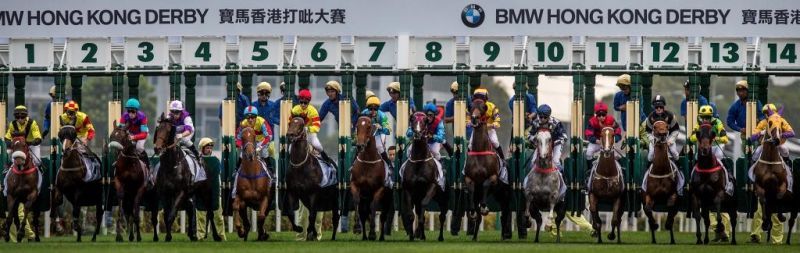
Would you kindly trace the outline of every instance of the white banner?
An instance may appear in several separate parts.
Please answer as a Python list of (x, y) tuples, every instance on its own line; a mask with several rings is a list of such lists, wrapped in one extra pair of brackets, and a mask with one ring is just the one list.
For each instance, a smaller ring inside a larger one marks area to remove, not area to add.
[(0, 36), (13, 38), (30, 37), (142, 37), (175, 36), (280, 36), (289, 35), (312, 36), (393, 36), (406, 34), (416, 36), (505, 36), (524, 35), (547, 36), (682, 36), (737, 37), (755, 36), (800, 38), (800, 6), (796, 0), (755, 1), (751, 0), (706, 0), (640, 1), (618, 0), (590, 1), (571, 0), (551, 1), (507, 0), (442, 1), (414, 0), (397, 1), (347, 0), (338, 1), (256, 0), (223, 1), (211, 0), (181, 1), (146, 0), (128, 1), (85, 0), (5, 0), (0, 10)]

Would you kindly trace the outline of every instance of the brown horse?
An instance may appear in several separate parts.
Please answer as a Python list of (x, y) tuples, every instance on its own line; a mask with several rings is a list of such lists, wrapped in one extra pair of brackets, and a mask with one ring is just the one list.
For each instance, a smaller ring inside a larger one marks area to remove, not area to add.
[[(411, 242), (416, 238), (422, 240), (426, 239), (424, 230), (425, 224), (425, 219), (424, 212), (431, 200), (435, 199), (441, 210), (439, 210), (439, 218), (440, 224), (438, 241), (444, 241), (443, 233), (447, 211), (448, 199), (448, 195), (438, 184), (438, 176), (437, 164), (434, 157), (429, 150), (428, 143), (431, 138), (425, 113), (420, 112), (416, 112), (411, 119), (411, 128), (413, 132), (410, 156), (403, 168), (402, 177), (402, 182), (404, 197), (404, 226)], [(413, 224), (416, 214), (416, 230), (413, 230), (414, 224)]]
[(256, 149), (256, 134), (254, 128), (246, 127), (241, 130), (242, 147), (241, 168), (237, 171), (236, 186), (236, 194), (232, 205), (234, 214), (234, 225), (240, 238), (242, 238), (246, 241), (251, 225), (248, 218), (247, 211), (248, 207), (258, 210), (257, 221), (258, 241), (265, 241), (269, 239), (269, 235), (264, 228), (264, 224), (268, 210), (271, 193), (271, 179), (261, 162)]
[[(355, 144), (359, 151), (356, 156), (356, 160), (353, 165), (351, 172), (351, 176), (350, 189), (354, 204), (359, 214), (360, 222), (362, 226), (362, 240), (376, 240), (375, 223), (375, 214), (381, 208), (380, 223), (382, 226), (387, 220), (389, 214), (388, 210), (391, 210), (391, 189), (385, 186), (386, 173), (387, 167), (377, 151), (375, 133), (378, 129), (373, 124), (371, 117), (367, 116), (362, 116), (358, 118), (356, 125), (356, 142)], [(369, 236), (367, 236), (367, 229), (365, 226), (367, 221), (370, 221)], [(385, 231), (382, 230), (379, 240), (383, 242)]]
[[(293, 117), (288, 127), (287, 138), (291, 144), (289, 151), (290, 156), (289, 163), (289, 168), (286, 173), (286, 179), (288, 194), (288, 202), (289, 210), (296, 210), (298, 206), (297, 204), (298, 198), (309, 209), (308, 216), (308, 225), (306, 237), (307, 241), (312, 241), (317, 239), (317, 230), (315, 227), (315, 220), (319, 211), (331, 210), (333, 214), (333, 224), (339, 224), (340, 213), (339, 213), (337, 185), (335, 184), (322, 188), (323, 172), (318, 159), (312, 153), (313, 148), (308, 144), (304, 121), (303, 117)], [(296, 224), (295, 212), (290, 211), (288, 216), (293, 228), (295, 232), (302, 232), (302, 228)], [(337, 229), (333, 229), (332, 240), (336, 240)]]
[[(99, 177), (95, 180), (88, 182), (84, 182), (84, 179), (89, 172), (84, 159), (99, 159), (89, 148), (86, 144), (81, 142), (77, 137), (76, 127), (67, 124), (59, 129), (58, 136), (62, 141), (64, 147), (62, 161), (57, 174), (55, 184), (55, 188), (52, 207), (55, 208), (63, 204), (63, 197), (66, 196), (67, 200), (73, 205), (72, 219), (73, 218), (72, 226), (77, 235), (77, 241), (81, 243), (81, 239), (83, 231), (81, 219), (80, 207), (87, 206), (95, 206), (95, 212), (96, 222), (92, 240), (94, 243), (99, 232), (104, 211), (102, 207), (103, 203), (102, 194), (94, 194), (102, 191), (102, 184)], [(58, 212), (51, 212), (51, 218), (54, 218)]]
[[(727, 195), (725, 191), (726, 177), (726, 172), (713, 153), (712, 149), (714, 144), (715, 135), (710, 124), (702, 124), (697, 136), (698, 144), (697, 160), (692, 175), (690, 183), (690, 188), (692, 196), (692, 212), (696, 222), (697, 231), (696, 232), (697, 244), (705, 243), (709, 244), (709, 227), (710, 225), (709, 214), (712, 211), (716, 213), (717, 224), (723, 224), (721, 212), (725, 210), (730, 216), (733, 234), (731, 232), (731, 244), (736, 244), (736, 220), (737, 216), (735, 200)], [(701, 242), (700, 219), (704, 219), (705, 231), (705, 237)], [(717, 234), (724, 231), (724, 226), (718, 225), (716, 229)]]
[(785, 196), (787, 193), (788, 177), (783, 160), (779, 153), (778, 146), (781, 142), (781, 127), (778, 121), (773, 122), (772, 118), (768, 118), (768, 128), (761, 144), (762, 152), (755, 165), (753, 172), (755, 179), (755, 193), (763, 209), (762, 220), (763, 218), (762, 229), (765, 231), (770, 231), (773, 225), (771, 220), (772, 214), (776, 214), (782, 223), (785, 219), (783, 214), (777, 212), (777, 208), (780, 202), (785, 201)]
[[(24, 164), (12, 166), (6, 176), (6, 199), (10, 217), (7, 218), (5, 224), (5, 241), (10, 242), (10, 229), (12, 220), (18, 225), (17, 236), (17, 242), (22, 242), (24, 235), (26, 221), (30, 212), (33, 212), (33, 220), (32, 224), (36, 242), (40, 242), (39, 233), (39, 224), (38, 220), (40, 212), (33, 207), (39, 194), (38, 182), (40, 180), (37, 166), (33, 162), (32, 157), (24, 135), (14, 132), (10, 147), (11, 152), (22, 152), (27, 155)], [(21, 221), (16, 213), (22, 203), (24, 210), (24, 214)]]
[[(208, 188), (207, 180), (196, 183), (193, 182), (193, 176), (190, 170), (191, 165), (186, 162), (186, 156), (176, 138), (176, 126), (162, 114), (154, 133), (154, 150), (159, 159), (159, 168), (156, 173), (155, 189), (157, 193), (154, 199), (156, 214), (159, 206), (163, 206), (166, 231), (165, 241), (169, 243), (172, 239), (172, 227), (178, 210), (185, 209), (189, 220), (188, 236), (191, 241), (197, 241), (196, 234), (197, 230), (195, 205), (193, 199), (195, 187), (200, 186), (202, 182)], [(153, 226), (158, 226), (157, 215), (152, 215), (151, 220)], [(210, 195), (200, 196), (206, 198), (204, 203), (211, 203)], [(154, 233), (153, 241), (158, 241), (157, 229)], [(208, 219), (213, 220), (213, 211), (209, 212)], [(194, 160), (197, 166), (201, 166), (198, 160)], [(216, 229), (212, 221), (212, 231)], [(216, 235), (215, 230), (211, 233)]]
[(464, 170), (465, 177), (464, 178), (471, 201), (468, 213), (470, 219), (473, 224), (473, 241), (477, 240), (478, 233), (482, 217), (488, 214), (489, 212), (486, 202), (488, 196), (491, 192), (500, 205), (502, 230), (501, 236), (502, 240), (511, 239), (511, 216), (510, 205), (511, 189), (510, 185), (500, 181), (500, 168), (501, 162), (493, 147), (488, 134), (488, 127), (487, 120), (484, 116), (488, 108), (486, 104), (483, 100), (477, 100), (473, 100), (471, 110), (471, 122), (473, 129), (471, 140), (471, 151), (469, 151)]
[(643, 201), (642, 203), (644, 211), (648, 219), (649, 225), (651, 232), (651, 243), (656, 244), (655, 233), (659, 226), (659, 222), (653, 216), (653, 209), (656, 202), (665, 202), (668, 209), (668, 216), (664, 228), (670, 231), (670, 244), (675, 244), (673, 228), (674, 218), (677, 213), (677, 209), (678, 191), (677, 187), (678, 177), (680, 172), (673, 170), (671, 161), (668, 154), (669, 144), (667, 138), (668, 134), (668, 128), (666, 122), (662, 121), (658, 121), (653, 124), (654, 148), (654, 155), (651, 167), (646, 175), (647, 185), (645, 190), (641, 193)]
[(612, 241), (616, 239), (617, 243), (621, 243), (620, 227), (623, 210), (623, 206), (624, 182), (617, 163), (614, 145), (614, 129), (611, 127), (604, 127), (601, 131), (601, 149), (596, 168), (591, 179), (591, 187), (589, 190), (589, 199), (590, 209), (593, 227), (598, 233), (597, 242), (602, 243), (601, 229), (602, 227), (602, 220), (599, 215), (599, 206), (600, 202), (610, 202), (613, 206), (613, 215), (611, 223), (611, 231), (608, 235), (608, 239)]
[(114, 163), (114, 185), (119, 205), (119, 215), (117, 221), (116, 231), (117, 231), (116, 241), (120, 242), (124, 241), (122, 235), (123, 223), (127, 225), (129, 236), (129, 241), (134, 241), (134, 232), (136, 241), (141, 241), (140, 222), (139, 214), (141, 201), (146, 189), (146, 182), (149, 176), (149, 169), (145, 163), (141, 160), (141, 154), (137, 152), (135, 147), (126, 128), (122, 126), (118, 126), (111, 132), (110, 139), (109, 148), (115, 152), (117, 159)]

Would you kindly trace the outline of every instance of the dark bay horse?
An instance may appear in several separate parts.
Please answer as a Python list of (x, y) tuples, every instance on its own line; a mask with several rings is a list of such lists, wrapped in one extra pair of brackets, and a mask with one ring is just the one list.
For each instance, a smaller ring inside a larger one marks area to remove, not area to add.
[[(392, 206), (391, 189), (385, 186), (386, 173), (387, 167), (377, 151), (375, 134), (377, 127), (373, 125), (372, 119), (368, 116), (362, 116), (358, 118), (356, 125), (356, 142), (355, 144), (359, 151), (356, 156), (356, 159), (351, 170), (351, 176), (350, 189), (354, 205), (357, 209), (362, 227), (362, 240), (376, 240), (375, 223), (375, 215), (378, 210), (382, 209), (380, 217), (380, 224), (383, 225), (387, 219)], [(367, 236), (367, 227), (365, 226), (367, 221), (370, 221), (369, 236)], [(379, 240), (383, 242), (385, 231), (382, 230)]]
[(552, 163), (554, 143), (550, 131), (545, 128), (537, 131), (537, 133), (534, 137), (535, 156), (536, 162), (531, 165), (532, 167), (526, 178), (526, 184), (524, 185), (526, 202), (524, 205), (526, 212), (522, 213), (526, 222), (530, 214), (536, 222), (536, 235), (533, 242), (539, 242), (539, 236), (541, 228), (543, 224), (541, 211), (547, 211), (551, 217), (555, 212), (556, 243), (561, 241), (560, 225), (565, 216), (566, 212), (565, 200), (562, 198), (560, 190), (564, 183), (561, 178), (561, 174), (558, 168)]
[[(63, 196), (73, 205), (72, 217), (73, 221), (72, 226), (77, 234), (77, 241), (80, 243), (83, 231), (81, 219), (81, 207), (86, 206), (95, 206), (95, 212), (96, 222), (92, 240), (94, 243), (99, 232), (104, 211), (102, 207), (103, 203), (102, 194), (95, 194), (102, 191), (102, 184), (99, 177), (91, 182), (84, 182), (84, 179), (89, 172), (84, 159), (99, 159), (89, 148), (86, 144), (77, 139), (76, 127), (67, 124), (59, 129), (58, 136), (62, 141), (64, 147), (62, 161), (58, 171), (55, 183), (56, 188), (54, 193), (52, 206), (55, 208), (63, 204)], [(51, 212), (51, 217), (54, 218), (58, 212)]]
[[(709, 229), (710, 225), (709, 212), (715, 212), (718, 225), (715, 232), (719, 233), (724, 231), (721, 212), (727, 212), (731, 220), (731, 244), (736, 244), (736, 223), (737, 215), (735, 199), (727, 195), (725, 191), (726, 177), (726, 172), (713, 153), (712, 149), (714, 144), (715, 135), (710, 124), (702, 124), (697, 136), (698, 144), (697, 160), (692, 175), (690, 182), (690, 188), (692, 196), (692, 212), (696, 222), (697, 231), (696, 232), (697, 244), (709, 244)], [(701, 218), (704, 220), (705, 230), (705, 238), (701, 240), (700, 222)]]
[[(335, 184), (322, 188), (321, 184), (323, 180), (323, 172), (318, 159), (312, 154), (313, 148), (308, 144), (304, 121), (303, 117), (293, 117), (288, 127), (287, 138), (291, 144), (289, 150), (290, 157), (289, 162), (289, 167), (286, 178), (288, 197), (289, 215), (289, 219), (295, 232), (302, 232), (302, 227), (298, 226), (296, 220), (294, 210), (298, 207), (297, 203), (298, 199), (308, 208), (308, 225), (306, 237), (307, 242), (317, 240), (317, 230), (315, 226), (317, 214), (320, 211), (332, 210), (333, 215), (333, 224), (339, 224), (340, 213), (339, 213), (337, 185)], [(332, 240), (336, 240), (337, 229), (333, 228)]]
[(777, 208), (781, 202), (785, 201), (788, 187), (787, 175), (784, 162), (779, 153), (778, 146), (781, 142), (781, 127), (780, 122), (771, 117), (767, 119), (768, 125), (766, 133), (761, 143), (762, 151), (761, 155), (754, 166), (753, 172), (755, 179), (755, 193), (762, 208), (763, 212), (762, 219), (763, 219), (762, 228), (765, 231), (771, 231), (772, 225), (772, 214), (776, 214), (781, 222), (786, 220), (782, 213), (777, 213)]
[(109, 148), (116, 153), (117, 158), (113, 165), (115, 176), (113, 184), (116, 191), (119, 207), (119, 215), (117, 220), (116, 229), (117, 232), (116, 241), (120, 242), (124, 241), (122, 235), (123, 223), (127, 226), (129, 235), (129, 241), (133, 241), (135, 236), (136, 241), (141, 241), (140, 222), (139, 214), (141, 201), (146, 189), (146, 182), (149, 176), (149, 169), (145, 163), (141, 160), (141, 154), (137, 152), (135, 147), (126, 128), (122, 126), (117, 126), (112, 132), (110, 136)]
[(473, 241), (477, 240), (478, 232), (483, 216), (487, 215), (489, 212), (486, 202), (489, 194), (493, 193), (501, 208), (502, 239), (511, 239), (511, 213), (510, 208), (511, 188), (509, 184), (503, 183), (500, 179), (500, 168), (501, 162), (493, 147), (488, 134), (488, 127), (487, 120), (484, 116), (488, 108), (484, 101), (479, 99), (472, 102), (471, 121), (473, 129), (471, 140), (471, 151), (469, 151), (464, 170), (465, 175), (464, 179), (470, 198), (468, 215), (473, 225)]
[[(443, 233), (447, 211), (448, 199), (448, 195), (438, 184), (438, 177), (444, 175), (438, 175), (437, 164), (434, 157), (429, 150), (428, 143), (431, 134), (428, 130), (428, 124), (425, 113), (420, 112), (416, 112), (411, 119), (411, 128), (413, 132), (410, 157), (405, 163), (402, 174), (402, 186), (404, 194), (404, 204), (403, 221), (409, 240), (413, 241), (416, 238), (422, 240), (426, 239), (424, 230), (425, 224), (425, 217), (424, 212), (431, 200), (435, 199), (441, 209), (439, 215), (440, 226), (438, 241), (444, 241)], [(416, 214), (416, 231), (413, 224)]]
[(621, 243), (621, 217), (624, 210), (623, 208), (624, 184), (622, 175), (620, 174), (621, 170), (618, 166), (615, 153), (614, 144), (614, 129), (611, 127), (604, 127), (601, 131), (601, 148), (597, 162), (596, 170), (592, 173), (591, 184), (589, 191), (589, 202), (593, 228), (598, 232), (597, 242), (602, 244), (602, 237), (601, 232), (602, 224), (602, 220), (599, 215), (599, 206), (600, 202), (610, 202), (613, 206), (612, 212), (611, 231), (608, 235), (608, 239), (612, 241), (616, 239), (617, 243)]
[[(38, 187), (39, 177), (38, 168), (32, 160), (32, 156), (28, 147), (25, 136), (14, 132), (10, 147), (10, 152), (23, 152), (26, 156), (24, 164), (18, 165), (12, 165), (9, 172), (6, 176), (6, 194), (7, 207), (9, 215), (5, 222), (5, 241), (10, 242), (10, 229), (12, 221), (18, 225), (17, 236), (17, 243), (22, 242), (25, 234), (24, 229), (29, 213), (33, 212), (33, 220), (31, 223), (35, 236), (35, 241), (39, 243), (39, 224), (38, 219), (41, 213), (33, 206), (36, 201), (40, 191)], [(23, 205), (24, 214), (21, 220), (17, 212), (19, 205)]]
[[(159, 206), (163, 206), (164, 212), (164, 221), (166, 229), (165, 241), (169, 243), (172, 239), (172, 227), (178, 211), (183, 207), (186, 211), (189, 223), (187, 235), (192, 242), (197, 240), (196, 234), (197, 230), (195, 205), (193, 200), (194, 190), (193, 176), (190, 170), (191, 165), (186, 162), (186, 155), (182, 150), (179, 143), (176, 139), (176, 128), (174, 124), (162, 114), (159, 119), (154, 134), (154, 150), (159, 159), (160, 164), (155, 176), (156, 204), (156, 214)], [(158, 226), (157, 215), (151, 215), (151, 221), (154, 227)], [(157, 230), (154, 230), (153, 240), (158, 242), (158, 235)], [(204, 203), (210, 203), (210, 196), (205, 196), (209, 199)], [(209, 217), (213, 221), (213, 211)], [(216, 230), (215, 227), (212, 221), (212, 230)], [(197, 165), (199, 166), (199, 160), (194, 160)]]
[(654, 148), (654, 155), (651, 167), (648, 174), (646, 175), (647, 185), (646, 189), (641, 193), (643, 201), (642, 203), (644, 211), (648, 218), (649, 225), (651, 232), (651, 243), (656, 244), (655, 232), (659, 227), (659, 223), (653, 216), (653, 211), (654, 205), (658, 202), (665, 202), (668, 209), (668, 217), (664, 228), (670, 231), (670, 244), (675, 244), (673, 228), (674, 218), (677, 213), (678, 190), (677, 188), (678, 172), (673, 170), (669, 156), (669, 145), (667, 141), (668, 131), (666, 122), (662, 121), (658, 121), (653, 124)]
[(258, 236), (257, 240), (261, 241), (265, 241), (269, 239), (269, 235), (265, 229), (264, 224), (266, 217), (268, 211), (271, 193), (271, 178), (261, 162), (256, 149), (256, 134), (254, 128), (246, 127), (241, 130), (242, 148), (241, 166), (237, 172), (236, 181), (236, 194), (232, 205), (234, 216), (234, 225), (240, 238), (242, 238), (246, 241), (251, 225), (249, 221), (247, 210), (248, 207), (258, 211), (257, 218), (257, 226)]

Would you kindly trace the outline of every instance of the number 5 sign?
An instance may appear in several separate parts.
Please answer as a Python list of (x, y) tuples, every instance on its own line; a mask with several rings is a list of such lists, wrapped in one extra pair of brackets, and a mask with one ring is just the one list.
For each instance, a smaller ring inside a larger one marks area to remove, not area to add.
[(111, 65), (111, 53), (110, 42), (108, 38), (69, 38), (67, 42), (67, 66), (70, 68), (98, 68), (105, 69)]
[(163, 69), (169, 65), (169, 59), (167, 39), (164, 37), (155, 37), (151, 38), (125, 38), (124, 51), (125, 66), (135, 68), (157, 67)]
[(283, 66), (284, 49), (281, 37), (240, 37), (239, 59), (241, 66)]
[(341, 58), (341, 46), (338, 37), (311, 37), (301, 38), (297, 37), (297, 50), (295, 54), (298, 65), (303, 66), (335, 66), (339, 65)]

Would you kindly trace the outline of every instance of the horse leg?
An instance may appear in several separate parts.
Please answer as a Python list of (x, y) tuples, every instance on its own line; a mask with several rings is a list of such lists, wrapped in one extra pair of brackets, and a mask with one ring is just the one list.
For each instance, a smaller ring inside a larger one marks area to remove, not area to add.
[(151, 224), (153, 227), (153, 240), (154, 242), (158, 242), (159, 241), (158, 230), (159, 225), (158, 222), (158, 205), (156, 202), (156, 206), (154, 211), (151, 211), (151, 215), (150, 220)]
[[(725, 229), (724, 223), (722, 221), (722, 214), (721, 216), (722, 211), (721, 208), (724, 191), (720, 191), (714, 199), (714, 211), (716, 215), (716, 223), (717, 225), (714, 231), (716, 235), (716, 238), (720, 238), (720, 242), (724, 236), (721, 235), (724, 235)], [(736, 231), (731, 231), (734, 232)]]
[[(709, 242), (709, 235), (710, 223), (709, 212), (708, 208), (703, 208), (701, 212), (701, 214), (703, 218), (705, 230), (705, 236), (704, 234), (703, 244), (708, 244)], [(721, 222), (720, 225), (722, 225)]]
[[(269, 194), (266, 194), (261, 200), (259, 204), (259, 209), (257, 215), (257, 221), (258, 241), (265, 241), (269, 239), (269, 235), (264, 227), (269, 206)], [(309, 220), (310, 225), (314, 221)]]
[(240, 198), (236, 198), (234, 202), (234, 213), (235, 227), (237, 228), (237, 232), (240, 238), (241, 238), (245, 241), (247, 241), (248, 234), (250, 229), (249, 228), (250, 223), (247, 212), (247, 206), (245, 201), (240, 200), (241, 196), (238, 197)]
[(103, 216), (104, 212), (102, 204), (99, 203), (103, 201), (99, 201), (97, 205), (95, 205), (95, 215), (96, 219), (95, 229), (92, 238), (92, 242), (96, 242), (96, 238), (100, 231), (102, 223), (103, 223)]
[(503, 185), (499, 184), (498, 183), (497, 187), (503, 194), (495, 195), (499, 202), (501, 206), (501, 240), (508, 240), (512, 238), (511, 225), (511, 220), (510, 197), (512, 196), (511, 192), (507, 192), (501, 189), (504, 189)]
[(318, 210), (317, 211), (316, 197), (313, 193), (312, 195), (308, 197), (308, 226), (306, 229), (306, 241), (317, 241), (316, 219)]
[(5, 231), (4, 238), (5, 242), (9, 242), (10, 240), (10, 228), (14, 219), (15, 215), (9, 210), (18, 210), (18, 207), (16, 206), (16, 202), (13, 197), (13, 196), (8, 195), (6, 200), (7, 204), (8, 211), (8, 215), (6, 217), (4, 227), (3, 227)]
[(356, 209), (357, 217), (360, 224), (362, 228), (361, 232), (362, 236), (362, 240), (367, 241), (367, 230), (366, 223), (368, 219), (369, 215), (368, 207), (366, 209), (366, 202), (362, 203), (360, 192), (358, 188), (353, 184), (351, 184), (351, 193), (353, 204)]
[(413, 223), (415, 218), (414, 209), (413, 211), (414, 203), (412, 193), (408, 187), (404, 187), (403, 192), (404, 190), (403, 199), (404, 202), (401, 210), (403, 218), (404, 229), (405, 229), (410, 241), (414, 241), (415, 237), (413, 227)]
[(72, 223), (73, 229), (77, 234), (76, 242), (81, 242), (82, 232), (83, 232), (80, 213), (81, 209), (80, 203), (79, 202), (81, 194), (80, 195), (80, 190), (76, 190), (74, 194), (74, 198), (73, 199), (75, 203), (73, 203), (72, 218), (73, 222)]
[(760, 203), (762, 207), (762, 230), (767, 232), (771, 231), (772, 224), (771, 221), (771, 212), (769, 212), (769, 209), (767, 205), (766, 196), (762, 195), (763, 197), (758, 198)]
[(330, 200), (333, 201), (332, 206), (332, 214), (333, 218), (332, 223), (332, 235), (331, 240), (334, 241), (336, 240), (337, 231), (337, 227), (338, 227), (340, 223), (341, 214), (340, 212), (338, 199), (338, 195), (336, 195)]
[(669, 230), (670, 234), (670, 244), (675, 244), (674, 235), (674, 219), (678, 211), (676, 204), (677, 200), (677, 194), (672, 194), (668, 200), (667, 202), (667, 206), (669, 210), (668, 213), (667, 219), (665, 225), (665, 229)]
[(425, 223), (425, 219), (426, 219), (424, 211), (424, 207), (421, 203), (417, 203), (414, 207), (417, 219), (416, 220), (416, 227), (414, 237), (415, 237), (421, 240), (426, 240), (424, 232)]
[(566, 211), (566, 205), (564, 201), (560, 201), (555, 205), (556, 211), (556, 217), (555, 222), (558, 226), (555, 226), (557, 232), (556, 237), (556, 242), (559, 243), (561, 242), (560, 225), (565, 217)]
[(788, 221), (788, 225), (787, 242), (786, 240), (787, 245), (791, 245), (791, 236), (793, 228), (795, 224), (796, 219), (798, 214), (798, 211), (796, 210), (792, 210), (794, 211), (790, 212), (790, 217)]
[[(26, 225), (28, 219), (28, 215), (31, 211), (36, 198), (38, 194), (36, 193), (39, 191), (32, 191), (26, 198), (25, 200), (22, 218), (20, 221), (20, 226), (18, 227), (17, 238), (18, 243), (22, 242), (25, 235), (25, 231), (24, 229)], [(38, 226), (34, 226), (34, 228), (38, 229)], [(19, 209), (14, 209), (15, 212)], [(34, 223), (38, 223), (35, 220)], [(38, 231), (33, 231), (36, 232)]]
[(612, 241), (616, 238), (618, 244), (621, 244), (620, 231), (620, 227), (622, 212), (623, 211), (622, 206), (622, 197), (617, 197), (614, 203), (613, 208), (613, 214), (611, 224), (612, 230), (610, 234), (608, 235), (608, 239)]
[(440, 207), (439, 220), (440, 224), (438, 241), (444, 241), (444, 229), (446, 221), (446, 219), (448, 211), (447, 205), (448, 201), (446, 192), (441, 191), (439, 193), (438, 191), (436, 198), (437, 203)]
[(133, 219), (135, 223), (134, 226), (136, 234), (136, 241), (141, 242), (140, 218), (139, 216), (140, 212), (140, 204), (143, 196), (146, 190), (146, 183), (143, 182), (141, 186), (138, 190), (136, 195), (134, 197), (133, 206), (132, 211), (133, 209)]
[[(387, 189), (385, 187), (381, 187), (374, 193), (373, 193), (371, 202), (370, 206), (371, 216), (371, 220), (372, 228), (370, 232), (370, 240), (375, 240), (376, 238), (374, 219), (379, 207), (382, 206), (384, 199), (384, 193)], [(384, 207), (381, 213), (378, 225), (381, 230), (381, 233), (379, 237), (379, 241), (384, 241), (385, 230), (383, 231), (385, 221), (388, 216), (389, 209)]]
[[(737, 244), (736, 239), (736, 226), (738, 217), (737, 216), (738, 214), (736, 210), (735, 204), (730, 204), (730, 203), (726, 206), (730, 218), (731, 228), (731, 236), (730, 234), (731, 239), (731, 243), (732, 245), (736, 245)], [(727, 199), (726, 202), (728, 201)]]
[(124, 189), (115, 179), (115, 187), (117, 195), (118, 203), (118, 218), (116, 221), (116, 242), (123, 242), (122, 229), (123, 223), (127, 223), (124, 210), (125, 210), (125, 202)]
[(41, 212), (37, 210), (33, 210), (33, 221), (32, 223), (34, 235), (34, 241), (36, 242), (40, 242), (40, 236), (39, 238), (40, 230), (41, 229), (38, 221), (41, 214)]
[(701, 224), (700, 201), (698, 197), (696, 195), (692, 194), (692, 200), (691, 204), (692, 208), (692, 214), (696, 224), (696, 232), (695, 230), (696, 238), (696, 244), (702, 244), (701, 235), (702, 237), (701, 228)]
[[(188, 236), (191, 241), (198, 241), (197, 234), (197, 225), (196, 212), (195, 205), (192, 198), (189, 195), (185, 200), (185, 207), (187, 214), (189, 222), (189, 227)], [(213, 224), (213, 216), (206, 216), (207, 220), (210, 217)]]
[(297, 224), (297, 220), (295, 212), (290, 210), (295, 210), (295, 207), (296, 209), (298, 203), (298, 199), (293, 194), (289, 193), (287, 197), (287, 206), (290, 211), (288, 213), (288, 217), (292, 227), (292, 230), (297, 233), (301, 233), (303, 231), (302, 227), (298, 226)]
[(649, 226), (650, 227), (651, 237), (651, 241), (652, 245), (657, 243), (656, 241), (655, 232), (658, 228), (658, 224), (655, 220), (653, 216), (653, 211), (654, 201), (652, 197), (646, 194), (642, 194), (644, 195), (644, 199), (643, 206), (644, 212), (647, 217)]
[(597, 243), (602, 243), (602, 238), (601, 234), (602, 222), (600, 218), (599, 213), (597, 206), (598, 204), (598, 200), (596, 196), (595, 197), (593, 193), (589, 195), (590, 208), (590, 212), (592, 216), (592, 222), (594, 230), (597, 231)]

